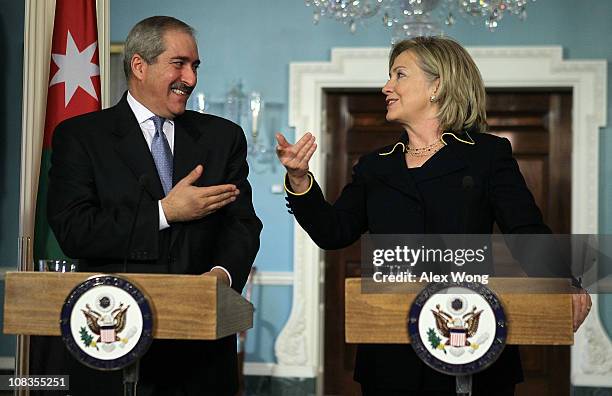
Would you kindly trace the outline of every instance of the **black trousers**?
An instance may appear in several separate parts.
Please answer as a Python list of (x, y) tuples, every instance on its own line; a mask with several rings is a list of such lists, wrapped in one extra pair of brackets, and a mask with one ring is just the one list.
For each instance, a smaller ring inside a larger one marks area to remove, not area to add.
[[(155, 340), (144, 358), (141, 362), (137, 396), (234, 396), (238, 387), (235, 337), (227, 337), (214, 343), (206, 343), (200, 342)], [(123, 395), (123, 377), (121, 371), (104, 372), (85, 367), (71, 355), (65, 347), (60, 337), (31, 337), (30, 375), (69, 375), (70, 389), (65, 391), (31, 391), (31, 396), (108, 396)], [(228, 349), (235, 354), (227, 353)], [(156, 358), (150, 359), (153, 353)]]

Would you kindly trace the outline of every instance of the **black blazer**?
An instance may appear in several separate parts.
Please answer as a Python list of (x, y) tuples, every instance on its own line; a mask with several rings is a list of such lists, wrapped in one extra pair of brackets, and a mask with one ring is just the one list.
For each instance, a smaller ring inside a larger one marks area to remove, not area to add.
[[(550, 229), (542, 222), (542, 217), (511, 153), (511, 145), (507, 139), (480, 133), (446, 134), (442, 137), (447, 144), (420, 168), (408, 170), (403, 150), (408, 138), (405, 132), (395, 146), (388, 146), (362, 157), (354, 168), (352, 182), (346, 186), (334, 205), (325, 201), (319, 186), (315, 181), (310, 192), (299, 196), (288, 194), (287, 199), (296, 219), (317, 245), (323, 249), (338, 249), (351, 245), (365, 232), (376, 234), (492, 234), (495, 221), (503, 233), (551, 233)], [(364, 385), (403, 390), (433, 390), (454, 391), (454, 378), (435, 372), (418, 359), (409, 345), (360, 345), (357, 352), (355, 379)], [(523, 379), (517, 348), (508, 346), (497, 362), (475, 378), (475, 383), (515, 384)], [(469, 193), (466, 193), (466, 176), (469, 180)]]
[[(204, 166), (203, 175), (194, 185), (205, 186), (232, 183), (241, 191), (235, 202), (199, 220), (172, 224), (170, 228), (159, 231), (158, 201), (163, 197), (163, 191), (152, 157), (137, 121), (124, 96), (117, 105), (108, 109), (79, 116), (62, 122), (55, 131), (49, 178), (48, 219), (62, 249), (68, 256), (79, 259), (80, 271), (109, 272), (123, 272), (123, 259), (127, 251), (128, 234), (134, 217), (140, 190), (145, 190), (129, 252), (128, 272), (153, 273), (202, 274), (217, 265), (225, 267), (232, 275), (233, 287), (238, 293), (242, 290), (259, 247), (259, 237), (262, 226), (254, 211), (251, 198), (251, 188), (247, 180), (246, 143), (244, 133), (238, 125), (218, 117), (187, 111), (175, 119), (174, 162), (174, 183), (178, 182), (199, 164)], [(229, 393), (236, 388), (235, 337), (230, 337), (218, 342), (155, 342), (142, 363), (141, 377), (157, 382), (181, 380), (188, 394), (200, 394), (201, 386), (218, 386)], [(195, 363), (184, 360), (191, 356)]]

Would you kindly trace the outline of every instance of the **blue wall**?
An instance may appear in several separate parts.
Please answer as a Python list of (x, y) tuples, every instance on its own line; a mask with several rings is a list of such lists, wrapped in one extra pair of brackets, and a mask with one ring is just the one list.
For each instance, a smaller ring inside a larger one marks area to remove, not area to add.
[[(0, 267), (16, 267), (18, 262), (18, 254), (17, 241), (19, 233), (19, 205), (21, 137), (22, 81), (23, 53), (24, 11), (24, 0), (2, 1), (0, 8), (0, 52), (3, 56), (0, 65), (0, 220), (2, 225), (0, 229)], [(0, 356), (13, 356), (15, 349), (15, 337), (0, 335)], [(4, 289), (4, 282), (0, 282), (0, 302), (3, 303)]]
[[(200, 55), (203, 61), (199, 76), (198, 88), (214, 101), (222, 101), (231, 83), (241, 78), (247, 89), (260, 91), (265, 98), (282, 106), (282, 125), (287, 129), (287, 114), (289, 62), (297, 61), (329, 61), (331, 47), (352, 46), (388, 46), (390, 34), (381, 25), (378, 18), (370, 22), (368, 29), (360, 29), (352, 36), (346, 27), (335, 22), (323, 20), (318, 27), (312, 25), (312, 10), (304, 6), (302, 0), (235, 0), (224, 2), (217, 1), (177, 0), (170, 2), (163, 0), (111, 0), (111, 41), (123, 41), (132, 25), (141, 19), (156, 14), (172, 15), (185, 21), (198, 29)], [(479, 26), (473, 26), (461, 20), (446, 32), (467, 46), (488, 45), (562, 45), (567, 59), (584, 59), (595, 58), (608, 60), (608, 98), (612, 89), (612, 74), (610, 70), (612, 47), (608, 42), (612, 34), (612, 2), (608, 0), (592, 0), (577, 6), (573, 0), (537, 1), (529, 6), (529, 16), (526, 25), (508, 17), (503, 21), (501, 31), (491, 34)], [(256, 209), (264, 224), (262, 247), (256, 261), (259, 271), (292, 271), (292, 220), (285, 209), (283, 196), (270, 193), (270, 185), (281, 182), (282, 170), (277, 167), (272, 171), (251, 176)], [(257, 315), (256, 326), (247, 343), (248, 360), (269, 362), (274, 360), (273, 347), (274, 338), (286, 320), (290, 307), (290, 287), (262, 286), (256, 290)], [(612, 234), (612, 185), (604, 182), (612, 177), (612, 160), (607, 159), (606, 153), (612, 153), (612, 128), (608, 127), (601, 131), (600, 202), (600, 232)], [(612, 330), (612, 300), (604, 303), (606, 325)], [(608, 120), (612, 112), (612, 101), (609, 101)]]

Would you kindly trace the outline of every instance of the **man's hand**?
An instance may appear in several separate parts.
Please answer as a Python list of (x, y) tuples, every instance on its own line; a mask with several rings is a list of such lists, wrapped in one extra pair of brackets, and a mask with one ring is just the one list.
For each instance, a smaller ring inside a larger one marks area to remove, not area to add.
[(197, 187), (192, 185), (201, 176), (203, 169), (202, 165), (198, 165), (194, 170), (176, 184), (164, 199), (161, 200), (161, 204), (168, 223), (195, 220), (206, 216), (234, 201), (239, 192), (235, 185), (230, 184), (205, 187)]
[(592, 303), (590, 296), (585, 289), (580, 289), (575, 292), (572, 296), (573, 318), (573, 329), (575, 333), (582, 323), (583, 323), (591, 309)]
[(228, 277), (226, 273), (226, 272), (219, 268), (213, 268), (212, 270), (203, 274), (205, 276), (213, 276), (217, 277), (220, 281), (224, 283), (225, 285), (230, 286), (229, 278)]

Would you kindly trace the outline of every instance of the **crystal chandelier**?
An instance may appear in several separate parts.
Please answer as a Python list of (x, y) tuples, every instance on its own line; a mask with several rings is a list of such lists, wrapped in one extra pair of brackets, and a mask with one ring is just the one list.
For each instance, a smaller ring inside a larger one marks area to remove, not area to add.
[(210, 101), (203, 92), (196, 92), (192, 95), (191, 104), (191, 109), (203, 113), (214, 114), (229, 119), (242, 127), (245, 132), (247, 144), (247, 160), (251, 170), (258, 174), (269, 170), (275, 171), (276, 158), (273, 140), (273, 132), (279, 129), (277, 121), (279, 117), (280, 103), (265, 102), (261, 93), (255, 91), (245, 92), (242, 81), (240, 80), (231, 85), (223, 101)]
[(231, 87), (226, 97), (224, 105), (224, 116), (242, 126), (247, 133), (247, 159), (252, 170), (256, 173), (261, 173), (270, 167), (272, 170), (275, 162), (275, 154), (271, 139), (270, 137), (272, 133), (269, 129), (270, 125), (265, 125), (264, 120), (264, 114), (266, 107), (262, 95), (255, 91), (248, 93), (243, 91), (243, 85), (240, 80), (238, 83)]
[(305, 0), (306, 5), (313, 8), (313, 21), (316, 25), (322, 17), (327, 17), (341, 22), (349, 26), (349, 30), (353, 33), (357, 30), (357, 24), (375, 16), (380, 16), (384, 25), (392, 30), (392, 43), (407, 38), (425, 35), (441, 35), (443, 25), (449, 26), (455, 24), (455, 15), (460, 15), (473, 24), (480, 23), (491, 31), (496, 30), (504, 16), (513, 15), (524, 21), (527, 15), (526, 9), (528, 4), (537, 0)]

